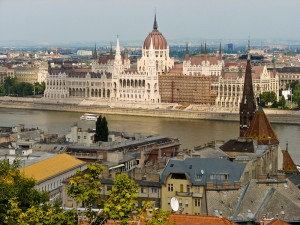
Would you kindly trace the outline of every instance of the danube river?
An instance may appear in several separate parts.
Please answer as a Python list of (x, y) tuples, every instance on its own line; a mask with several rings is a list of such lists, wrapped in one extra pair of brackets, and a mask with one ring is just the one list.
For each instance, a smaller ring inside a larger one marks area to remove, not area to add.
[[(142, 117), (111, 115), (107, 115), (109, 130), (122, 131), (130, 133), (155, 134), (159, 134), (164, 136), (175, 137), (179, 138), (184, 148), (201, 145), (213, 140), (227, 140), (231, 138), (237, 138), (239, 129), (238, 122), (211, 121), (205, 120), (174, 119), (151, 117)], [(20, 109), (12, 109), (0, 108), (0, 126), (10, 126), (20, 124), (25, 124), (27, 128), (38, 127), (49, 133), (57, 133), (60, 135), (64, 135), (68, 133), (72, 125), (76, 123), (85, 128), (94, 128), (95, 122), (80, 121), (79, 117), (83, 114), (82, 113), (72, 112), (43, 111)], [(296, 163), (300, 165), (300, 125), (295, 125), (273, 124), (273, 127), (281, 143), (281, 146), (284, 150), (288, 141), (290, 153)]]

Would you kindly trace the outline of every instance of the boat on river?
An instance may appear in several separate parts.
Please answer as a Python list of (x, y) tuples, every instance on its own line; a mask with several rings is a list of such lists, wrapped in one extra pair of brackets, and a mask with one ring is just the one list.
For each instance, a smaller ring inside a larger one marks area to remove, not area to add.
[(89, 113), (86, 113), (79, 118), (82, 120), (93, 121), (97, 121), (98, 117), (98, 115)]

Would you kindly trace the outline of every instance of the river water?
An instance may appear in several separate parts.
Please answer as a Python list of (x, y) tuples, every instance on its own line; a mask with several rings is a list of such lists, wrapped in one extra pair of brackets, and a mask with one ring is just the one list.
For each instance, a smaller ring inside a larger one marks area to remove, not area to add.
[[(131, 133), (154, 134), (159, 134), (164, 136), (175, 137), (179, 138), (183, 148), (191, 147), (204, 144), (210, 141), (217, 140), (226, 140), (238, 137), (239, 127), (239, 123), (235, 122), (200, 120), (159, 118), (126, 116), (114, 115), (106, 115), (108, 125), (110, 130), (121, 131)], [(0, 126), (10, 126), (24, 123), (27, 128), (38, 127), (49, 133), (57, 133), (60, 135), (66, 135), (70, 130), (71, 126), (75, 123), (84, 128), (94, 128), (96, 122), (88, 121), (80, 121), (79, 117), (83, 114), (82, 113), (72, 112), (42, 111), (37, 110), (13, 109), (0, 108)], [(289, 151), (295, 162), (295, 163), (300, 164), (300, 125), (271, 124), (279, 139), (282, 148), (284, 150), (288, 141)]]

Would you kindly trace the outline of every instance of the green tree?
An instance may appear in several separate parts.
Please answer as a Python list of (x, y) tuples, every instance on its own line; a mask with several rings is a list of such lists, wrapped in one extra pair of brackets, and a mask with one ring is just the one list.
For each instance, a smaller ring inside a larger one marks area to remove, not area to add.
[(94, 141), (95, 143), (100, 141), (107, 142), (108, 140), (108, 135), (109, 133), (107, 121), (105, 117), (103, 117), (100, 115), (97, 120), (96, 123), (96, 132), (94, 136)]
[(54, 207), (51, 205), (45, 204), (41, 207), (36, 206), (32, 206), (24, 211), (20, 208), (19, 203), (15, 198), (9, 200), (8, 205), (8, 209), (2, 221), (5, 224), (13, 225), (17, 224), (20, 225), (49, 224), (72, 225), (77, 224), (76, 214), (72, 211), (63, 212), (59, 207)]
[(103, 210), (107, 218), (111, 219), (120, 220), (124, 222), (125, 221), (129, 218), (129, 215), (132, 211), (137, 210), (136, 203), (137, 203), (137, 199), (138, 185), (125, 174), (118, 174), (115, 179), (114, 184), (112, 190), (108, 192), (108, 198), (104, 205), (104, 209)]
[(15, 90), (12, 90), (14, 86), (16, 83), (16, 78), (6, 77), (4, 81), (3, 88), (4, 86), (4, 90), (6, 94), (14, 94), (11, 92)]
[(293, 92), (293, 101), (297, 103), (298, 107), (299, 108), (300, 108), (300, 83), (295, 87), (298, 87), (299, 85), (299, 88), (295, 89)]
[(97, 118), (96, 125), (96, 132), (94, 136), (94, 143), (99, 142), (101, 139), (101, 128), (102, 130), (101, 125), (102, 121), (102, 117), (101, 115)]
[(286, 101), (284, 97), (282, 95), (278, 103), (278, 108), (280, 108), (284, 109), (286, 105)]
[(276, 96), (275, 92), (271, 91), (273, 92), (263, 92), (260, 96), (262, 104), (265, 105), (270, 103), (273, 104), (276, 100)]
[(169, 220), (170, 213), (169, 211), (165, 211), (161, 209), (153, 209), (152, 213), (151, 214), (151, 219), (147, 220), (146, 224), (149, 225), (163, 225), (167, 224), (167, 223)]
[(95, 220), (98, 215), (92, 209), (99, 198), (101, 190), (100, 175), (104, 169), (101, 165), (96, 163), (91, 163), (93, 164), (88, 165), (88, 169), (85, 171), (78, 170), (74, 176), (70, 180), (67, 190), (68, 195), (76, 200), (77, 203), (83, 203), (87, 211), (86, 215), (89, 219), (89, 223)]
[(48, 193), (44, 192), (40, 192), (34, 188), (36, 183), (32, 178), (27, 178), (20, 172), (19, 168), (19, 164), (17, 161), (12, 164), (10, 164), (8, 160), (0, 160), (0, 221), (5, 215), (8, 209), (8, 204), (10, 199), (14, 199), (15, 198), (18, 202), (20, 209), (24, 211), (33, 206), (37, 207), (42, 204), (48, 201), (49, 197)]

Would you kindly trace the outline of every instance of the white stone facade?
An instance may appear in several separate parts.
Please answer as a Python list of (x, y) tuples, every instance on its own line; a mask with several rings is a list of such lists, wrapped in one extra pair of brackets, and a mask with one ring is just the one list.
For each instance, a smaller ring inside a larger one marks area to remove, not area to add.
[[(174, 66), (174, 59), (169, 57), (169, 47), (168, 45), (166, 49), (156, 49), (154, 48), (155, 63), (157, 72), (160, 74), (169, 72)], [(142, 51), (142, 56), (137, 62), (137, 67), (139, 72), (146, 72), (147, 70), (148, 64), (148, 58), (150, 53), (150, 49), (144, 48), (143, 46)]]
[[(244, 72), (224, 72), (224, 74), (218, 78), (214, 86), (217, 90), (216, 107), (218, 110), (233, 111), (238, 111), (242, 96), (245, 74)], [(260, 94), (264, 92), (275, 92), (278, 100), (279, 96), (279, 82), (278, 75), (273, 73), (267, 70), (266, 66), (253, 66), (252, 69), (252, 78), (254, 93), (255, 98), (259, 97)]]
[(207, 54), (203, 54), (198, 56), (193, 56), (186, 58), (183, 61), (183, 74), (186, 75), (190, 75), (195, 76), (195, 75), (216, 76), (220, 76), (224, 67), (224, 62), (221, 55), (219, 56), (212, 56)]
[(103, 60), (92, 60), (92, 73), (79, 73), (73, 72), (67, 73), (62, 71), (56, 74), (48, 74), (46, 80), (46, 88), (44, 97), (50, 99), (76, 98), (83, 99), (88, 99), (103, 100), (109, 102), (120, 102), (124, 101), (128, 102), (155, 103), (160, 103), (160, 97), (158, 85), (158, 74), (156, 68), (155, 52), (152, 43), (145, 61), (144, 71), (130, 70), (130, 61), (128, 57), (122, 57), (120, 51), (119, 40), (117, 40), (116, 53), (114, 57), (112, 55)]

